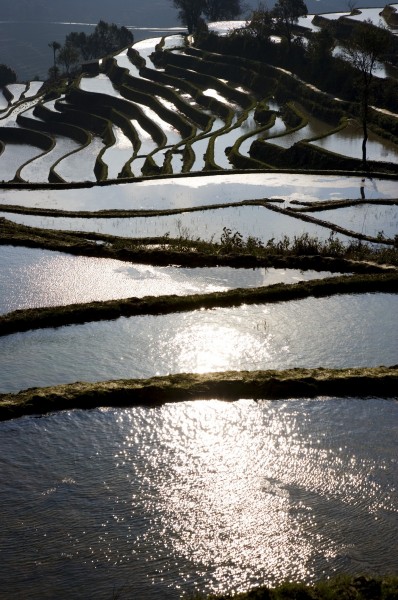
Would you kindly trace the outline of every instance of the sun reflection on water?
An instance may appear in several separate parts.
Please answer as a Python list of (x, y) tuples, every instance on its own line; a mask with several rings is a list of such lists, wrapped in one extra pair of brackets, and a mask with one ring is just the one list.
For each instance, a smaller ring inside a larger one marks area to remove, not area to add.
[[(344, 541), (350, 525), (344, 507), (356, 507), (365, 513), (365, 520), (374, 521), (372, 514), (383, 509), (379, 485), (364, 481), (364, 473), (372, 471), (368, 460), (359, 461), (355, 454), (347, 460), (347, 448), (329, 449), (324, 439), (328, 432), (310, 433), (313, 427), (312, 412), (302, 414), (268, 402), (258, 403), (243, 400), (227, 407), (218, 401), (196, 402), (165, 406), (160, 413), (150, 413), (152, 423), (144, 450), (145, 473), (133, 457), (138, 439), (135, 419), (130, 415), (131, 427), (117, 460), (133, 466), (132, 478), (143, 477), (145, 492), (144, 507), (151, 515), (147, 531), (137, 539), (138, 544), (152, 547), (150, 558), (155, 564), (174, 559), (179, 579), (187, 585), (192, 577), (210, 592), (245, 589), (262, 581), (272, 583), (289, 578), (310, 580), (319, 575), (319, 567), (337, 569), (351, 551)], [(143, 509), (133, 496), (132, 512)], [(222, 336), (217, 336), (216, 349), (222, 350)]]
[[(229, 370), (237, 364), (237, 360), (246, 365), (256, 364), (258, 356), (262, 356), (265, 363), (272, 358), (272, 343), (274, 336), (268, 331), (267, 318), (269, 307), (259, 307), (254, 319), (245, 316), (246, 307), (242, 306), (241, 314), (230, 314), (228, 318), (221, 319), (216, 324), (210, 310), (204, 318), (192, 323), (189, 315), (182, 315), (179, 325), (167, 340), (160, 340), (161, 353), (175, 352), (175, 360), (181, 371), (186, 371), (200, 373)], [(288, 352), (287, 346), (281, 350)], [(201, 313), (206, 314), (202, 309)]]
[(175, 600), (198, 591), (203, 593), (235, 591), (288, 579), (314, 580), (338, 573), (357, 573), (364, 569), (382, 574), (397, 571), (398, 517), (396, 439), (397, 405), (390, 400), (328, 399), (273, 401), (242, 400), (234, 403), (191, 401), (154, 408), (99, 409), (92, 411), (68, 411), (40, 419), (28, 418), (0, 424), (1, 490), (3, 495), (2, 560), (0, 567), (1, 590), (12, 590), (10, 597), (52, 597), (55, 588), (61, 597), (89, 597), (94, 588), (100, 600), (112, 597), (112, 590), (125, 589), (126, 596), (152, 600), (163, 598)]

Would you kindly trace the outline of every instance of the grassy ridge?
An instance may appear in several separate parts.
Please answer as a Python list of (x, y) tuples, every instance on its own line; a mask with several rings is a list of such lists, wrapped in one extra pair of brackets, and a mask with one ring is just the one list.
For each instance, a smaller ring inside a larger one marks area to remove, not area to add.
[[(245, 241), (239, 232), (233, 232), (225, 228), (219, 242), (207, 242), (199, 239), (179, 237), (171, 239), (168, 235), (152, 238), (128, 238), (91, 232), (70, 232), (32, 227), (17, 224), (0, 216), (0, 244), (60, 251), (76, 255), (117, 259), (124, 261), (158, 265), (177, 265), (189, 267), (206, 266), (227, 266), (253, 268), (258, 267), (284, 267), (345, 272), (379, 272), (384, 270), (384, 265), (398, 266), (398, 246), (391, 245), (385, 248), (373, 247), (356, 240), (347, 245), (334, 238), (332, 232), (327, 240), (323, 241), (304, 234), (291, 240), (286, 235), (280, 240), (270, 239), (265, 245), (259, 240), (249, 236)], [(295, 215), (294, 209), (288, 214)], [(105, 242), (100, 245), (94, 242)]]
[(118, 380), (93, 383), (80, 382), (44, 388), (33, 388), (14, 394), (0, 394), (0, 421), (31, 414), (43, 414), (54, 411), (76, 409), (89, 409), (97, 407), (114, 407), (145, 405), (154, 406), (164, 403), (216, 398), (227, 401), (237, 400), (241, 398), (264, 399), (275, 399), (324, 396), (351, 397), (379, 397), (381, 390), (383, 397), (396, 397), (398, 386), (398, 366), (390, 367), (339, 369), (293, 369), (282, 371), (271, 370), (263, 371), (244, 371), (198, 374), (179, 374), (147, 379)]
[(361, 576), (356, 577), (348, 576), (340, 576), (335, 578), (309, 585), (302, 583), (285, 583), (274, 588), (260, 587), (244, 593), (210, 596), (208, 600), (322, 600), (398, 600), (398, 576), (393, 576), (384, 578)]

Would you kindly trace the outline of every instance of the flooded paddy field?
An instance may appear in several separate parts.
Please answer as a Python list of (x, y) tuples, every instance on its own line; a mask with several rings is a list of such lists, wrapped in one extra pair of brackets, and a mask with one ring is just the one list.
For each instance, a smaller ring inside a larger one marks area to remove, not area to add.
[[(181, 238), (201, 239), (207, 241), (219, 241), (225, 226), (233, 232), (239, 232), (246, 240), (250, 235), (265, 243), (272, 238), (279, 239), (286, 235), (291, 238), (300, 236), (304, 234), (324, 240), (329, 238), (331, 231), (328, 226), (323, 226), (302, 220), (296, 216), (281, 214), (270, 210), (264, 206), (239, 206), (188, 212), (183, 212), (173, 215), (118, 218), (89, 218), (49, 217), (0, 212), (0, 217), (4, 217), (16, 223), (39, 228), (67, 231), (77, 231), (92, 232), (123, 237), (143, 238), (148, 237), (162, 237), (169, 235), (173, 238)], [(349, 235), (336, 234), (336, 238), (346, 241), (350, 239)]]
[(202, 268), (157, 267), (149, 265), (127, 263), (117, 260), (75, 256), (40, 249), (6, 246), (0, 246), (0, 314), (23, 308), (42, 306), (52, 306), (129, 297), (157, 296), (172, 294), (182, 295), (206, 292), (222, 291), (239, 287), (255, 287), (280, 283), (291, 283), (332, 276), (330, 272), (305, 271), (294, 269), (263, 268), (259, 269), (236, 269), (228, 267)]
[[(247, 158), (252, 141), (260, 135), (285, 148), (302, 139), (327, 133), (329, 126), (311, 117), (305, 127), (275, 138), (286, 129), (281, 106), (270, 100), (269, 109), (279, 111), (270, 130), (257, 133), (252, 104), (241, 126), (233, 128), (243, 113), (224, 88), (225, 95), (204, 83), (205, 108), (183, 91), (193, 110), (206, 112), (195, 136), (187, 142), (166, 116), (140, 102), (148, 132), (128, 114), (142, 147), (134, 147), (119, 125), (110, 121), (116, 142), (104, 152), (104, 142), (97, 136), (87, 147), (59, 161), (55, 170), (66, 181), (84, 185), (79, 188), (18, 186), (0, 191), (0, 217), (25, 225), (67, 232), (81, 230), (82, 237), (52, 235), (53, 245), (84, 254), (106, 249), (113, 258), (95, 258), (34, 248), (0, 245), (0, 326), (22, 314), (9, 315), (19, 309), (40, 309), (22, 313), (28, 325), (23, 333), (0, 332), (0, 402), (3, 406), (21, 390), (39, 386), (33, 393), (45, 399), (56, 393), (42, 387), (91, 381), (88, 395), (98, 403), (100, 386), (125, 386), (124, 397), (132, 405), (128, 383), (115, 380), (136, 378), (159, 406), (65, 411), (0, 421), (0, 487), (4, 524), (0, 533), (2, 599), (70, 597), (176, 599), (200, 593), (225, 593), (288, 580), (313, 581), (343, 573), (397, 573), (398, 518), (396, 436), (398, 417), (396, 398), (387, 400), (385, 368), (370, 376), (371, 367), (398, 365), (398, 300), (393, 259), (387, 268), (373, 263), (356, 265), (359, 281), (388, 281), (388, 292), (366, 293), (350, 286), (355, 277), (344, 259), (346, 278), (326, 284), (330, 272), (275, 267), (294, 263), (270, 258), (271, 268), (179, 268), (166, 257), (184, 255), (187, 261), (202, 251), (191, 240), (225, 241), (211, 250), (217, 262), (230, 242), (229, 258), (247, 248), (230, 240), (256, 238), (255, 249), (271, 240), (317, 237), (321, 242), (336, 241), (341, 257), (348, 254), (337, 242), (348, 244), (364, 234), (383, 241), (391, 258), (398, 225), (396, 205), (381, 202), (397, 198), (397, 179), (362, 174), (261, 172), (162, 177), (97, 185), (94, 167), (100, 154), (108, 168), (107, 179), (116, 178), (132, 157), (131, 172), (139, 176), (149, 153), (153, 153), (153, 174), (167, 171), (166, 152), (172, 152), (171, 168), (177, 173), (186, 167), (185, 143), (190, 143), (195, 156), (191, 171), (210, 168), (212, 159), (222, 169), (232, 169), (224, 151), (247, 133), (239, 151)], [(252, 393), (228, 404), (221, 392), (207, 401), (174, 386), (164, 404), (156, 383), (145, 384), (146, 378), (169, 375), (179, 381), (194, 374), (230, 373), (236, 400), (238, 379), (251, 378), (256, 370), (268, 372), (274, 392), (288, 368), (296, 374), (313, 367), (329, 387), (326, 396), (316, 397), (315, 375), (301, 375), (306, 392), (294, 378), (294, 393), (273, 401)], [(377, 397), (363, 397), (363, 387), (348, 398), (330, 394), (331, 369), (358, 369), (377, 391)], [(347, 139), (350, 127), (315, 142), (346, 157), (357, 155), (361, 138)], [(50, 163), (63, 156), (59, 137), (54, 151), (26, 165), (22, 174), (31, 181), (47, 181)], [(104, 303), (92, 323), (72, 304), (115, 300), (114, 305), (132, 306), (146, 295), (141, 314), (111, 310)], [(122, 97), (106, 73), (80, 80), (82, 90)], [(92, 233), (139, 239), (137, 262), (128, 262), (130, 239), (101, 247), (84, 239)], [(370, 158), (395, 161), (387, 142), (369, 139)], [(150, 58), (161, 36), (133, 45), (151, 70), (157, 68)], [(50, 234), (23, 230), (15, 243), (50, 245)], [(256, 287), (290, 283), (299, 300), (290, 300), (284, 285), (274, 301), (268, 288), (259, 303)], [(3, 124), (18, 128), (17, 113), (33, 107), (29, 102), (8, 108)], [(354, 206), (328, 205), (326, 210), (304, 212), (321, 201), (359, 200)], [(150, 212), (145, 216), (80, 214), (113, 209)], [(175, 114), (179, 105), (170, 95), (152, 94), (160, 103)], [(140, 76), (124, 50), (116, 58), (117, 64)], [(166, 37), (164, 47), (171, 51), (185, 43), (181, 35)], [(16, 208), (68, 211), (64, 214), (19, 214)], [(164, 250), (165, 267), (140, 264)], [(72, 311), (73, 325), (53, 327), (57, 317)], [(337, 259), (328, 255), (313, 268), (326, 264), (338, 275)], [(214, 297), (198, 300), (193, 311), (188, 295), (214, 293)], [(229, 308), (218, 293), (237, 290)], [(306, 249), (294, 257), (313, 267)], [(46, 103), (57, 120), (61, 114), (54, 100)], [(271, 199), (267, 206), (238, 203)], [(161, 134), (155, 124), (166, 134), (168, 148), (162, 148)], [(163, 210), (178, 210), (178, 214), (151, 214)], [(68, 401), (70, 387), (62, 388), (64, 401)], [(231, 24), (220, 23), (217, 31), (227, 31)], [(250, 94), (246, 87), (230, 84), (242, 93)], [(24, 87), (28, 97), (40, 87)], [(343, 229), (331, 236), (334, 225)], [(182, 96), (177, 86), (166, 86)], [(206, 115), (213, 117), (211, 131)]]
[(23, 181), (39, 183), (44, 181), (48, 175), (51, 167), (59, 160), (67, 154), (79, 148), (79, 144), (70, 138), (63, 136), (56, 136), (56, 145), (51, 151), (31, 161), (21, 170), (20, 175)]
[(43, 153), (43, 150), (35, 146), (30, 146), (17, 143), (6, 143), (4, 150), (0, 155), (0, 181), (8, 182), (13, 180), (18, 169), (26, 162)]
[(230, 173), (223, 175), (203, 175), (199, 177), (190, 177), (155, 179), (135, 182), (75, 189), (0, 189), (0, 204), (16, 205), (74, 211), (84, 210), (95, 211), (107, 209), (141, 209), (156, 210), (185, 208), (244, 201), (251, 199), (274, 198), (289, 202), (293, 200), (315, 202), (324, 200), (355, 199), (361, 198), (361, 187), (367, 199), (378, 198), (397, 198), (397, 181), (375, 177), (364, 179), (359, 175), (348, 176), (332, 175), (310, 175), (298, 173)]
[[(362, 129), (359, 123), (353, 122), (346, 127), (335, 133), (312, 142), (312, 144), (328, 151), (355, 158), (361, 158), (362, 154), (361, 144), (363, 137)], [(396, 163), (398, 159), (398, 146), (392, 143), (389, 143), (371, 132), (369, 132), (369, 138), (367, 142), (367, 156), (368, 160), (376, 160)]]
[(4, 556), (0, 568), (3, 598), (9, 599), (28, 590), (32, 598), (45, 598), (90, 595), (94, 588), (98, 598), (106, 600), (117, 590), (149, 600), (161, 597), (173, 600), (201, 591), (205, 593), (245, 590), (260, 583), (274, 584), (287, 579), (311, 580), (343, 573), (356, 573), (366, 565), (370, 570), (385, 573), (396, 571), (397, 505), (396, 433), (397, 403), (377, 398), (367, 400), (334, 398), (292, 400), (255, 402), (250, 399), (228, 404), (216, 400), (166, 405), (155, 409), (141, 408), (62, 412), (39, 419), (28, 417), (0, 424), (0, 451), (2, 459), (4, 525), (2, 529)]
[(356, 232), (374, 237), (381, 236), (387, 238), (394, 239), (398, 232), (398, 206), (389, 206), (365, 204), (361, 205), (343, 208), (337, 210), (323, 211), (319, 215), (323, 219), (327, 221), (347, 228)]
[(66, 182), (71, 182), (76, 181), (76, 178), (87, 181), (95, 182), (96, 178), (94, 170), (96, 159), (98, 155), (104, 147), (104, 143), (100, 137), (93, 137), (92, 141), (85, 147), (73, 153), (59, 161), (55, 167), (56, 173)]
[(143, 378), (170, 373), (240, 370), (283, 369), (293, 367), (321, 367), (340, 368), (362, 366), (394, 365), (398, 359), (396, 340), (398, 336), (398, 323), (395, 317), (398, 309), (398, 298), (396, 294), (364, 294), (335, 296), (321, 299), (308, 298), (304, 300), (265, 305), (245, 305), (235, 308), (221, 308), (158, 316), (142, 316), (64, 327), (53, 330), (46, 329), (10, 335), (1, 339), (0, 350), (0, 392), (16, 391), (33, 386), (46, 386), (77, 381), (100, 381), (125, 378)]
[(115, 138), (115, 142), (113, 145), (106, 149), (102, 156), (102, 161), (108, 166), (108, 178), (112, 179), (116, 179), (126, 163), (131, 159), (134, 153), (134, 149), (131, 142), (119, 127), (113, 126), (112, 130)]

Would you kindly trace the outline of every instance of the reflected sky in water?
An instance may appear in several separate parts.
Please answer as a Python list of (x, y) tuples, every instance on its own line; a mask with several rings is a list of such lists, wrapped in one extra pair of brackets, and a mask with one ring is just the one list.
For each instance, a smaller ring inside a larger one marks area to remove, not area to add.
[(116, 590), (144, 600), (185, 598), (196, 590), (207, 593), (243, 590), (263, 582), (271, 584), (286, 579), (310, 580), (339, 573), (396, 572), (398, 551), (397, 403), (391, 400), (324, 399), (263, 402), (244, 400), (229, 404), (216, 401), (169, 404), (156, 409), (141, 408), (67, 412), (38, 419), (26, 418), (0, 424), (1, 487), (3, 522), (0, 541), (3, 557), (0, 566), (3, 599), (28, 596), (32, 599), (89, 596), (95, 591), (95, 598), (109, 599)]
[(281, 283), (294, 283), (300, 281), (328, 277), (333, 274), (326, 272), (302, 271), (295, 269), (234, 269), (229, 267), (199, 268), (160, 267), (129, 263), (116, 260), (70, 255), (45, 250), (6, 246), (0, 246), (0, 314), (23, 308), (31, 308), (41, 306), (51, 306), (130, 297), (156, 296), (172, 294), (183, 295), (198, 293), (221, 291), (237, 287), (253, 287)]
[[(70, 210), (96, 210), (116, 208), (127, 209), (157, 209), (180, 208), (238, 201), (268, 197), (275, 197), (290, 200), (302, 200), (311, 201), (333, 199), (360, 198), (361, 177), (354, 176), (348, 177), (328, 175), (311, 175), (284, 173), (231, 174), (194, 177), (171, 178), (126, 184), (118, 184), (81, 189), (61, 190), (26, 190), (0, 189), (0, 203)], [(366, 198), (386, 197), (395, 198), (397, 194), (395, 181), (375, 179), (366, 180)], [(203, 154), (201, 149), (198, 154)]]
[[(379, 233), (383, 232), (384, 237), (393, 239), (398, 233), (398, 206), (394, 205), (387, 206), (379, 205), (363, 204), (358, 206), (345, 207), (334, 210), (322, 211), (322, 213), (318, 213), (319, 218), (346, 228), (358, 233), (376, 237)], [(312, 212), (312, 217), (316, 214)]]
[[(264, 243), (271, 239), (280, 240), (286, 235), (293, 241), (294, 236), (299, 237), (305, 233), (320, 240), (327, 240), (332, 232), (328, 226), (323, 226), (302, 220), (298, 217), (278, 213), (270, 210), (263, 206), (238, 206), (208, 210), (188, 212), (172, 215), (124, 218), (90, 218), (46, 217), (0, 212), (0, 216), (17, 223), (40, 228), (70, 231), (80, 231), (100, 233), (123, 237), (143, 238), (148, 237), (161, 237), (168, 235), (173, 238), (185, 238), (219, 242), (225, 226), (233, 232), (240, 232), (245, 240), (250, 236), (257, 238)], [(345, 242), (353, 241), (351, 237), (336, 233), (335, 238)]]

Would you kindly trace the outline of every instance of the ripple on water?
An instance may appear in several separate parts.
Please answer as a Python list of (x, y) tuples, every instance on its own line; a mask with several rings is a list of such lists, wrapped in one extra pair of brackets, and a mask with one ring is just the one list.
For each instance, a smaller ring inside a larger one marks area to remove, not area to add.
[(396, 454), (397, 404), (389, 400), (325, 399), (264, 402), (245, 400), (229, 404), (216, 401), (170, 404), (154, 409), (139, 408), (65, 412), (39, 419), (27, 418), (0, 424), (2, 524), (0, 575), (4, 600), (16, 597), (43, 598), (91, 596), (106, 600), (117, 590), (147, 600), (162, 598), (175, 599), (198, 590), (208, 593), (244, 590), (255, 585), (294, 579), (310, 580), (342, 573), (397, 571), (398, 508)]
[(203, 310), (159, 316), (141, 316), (60, 328), (55, 330), (45, 329), (2, 337), (0, 348), (0, 392), (15, 391), (33, 386), (44, 386), (77, 381), (96, 381), (112, 379), (146, 377), (182, 372), (206, 372), (231, 370), (282, 369), (298, 367), (325, 367), (336, 368), (392, 365), (398, 362), (397, 350), (398, 328), (398, 297), (394, 294), (366, 294), (316, 299), (312, 298), (284, 303)]
[(332, 276), (327, 272), (303, 271), (292, 269), (234, 269), (229, 267), (201, 268), (156, 267), (149, 265), (134, 264), (116, 260), (69, 255), (45, 250), (6, 246), (0, 246), (0, 314), (23, 308), (32, 308), (40, 306), (52, 306), (129, 297), (157, 296), (171, 294), (184, 295), (197, 293), (221, 291), (237, 287), (255, 287), (282, 282), (289, 283)]

